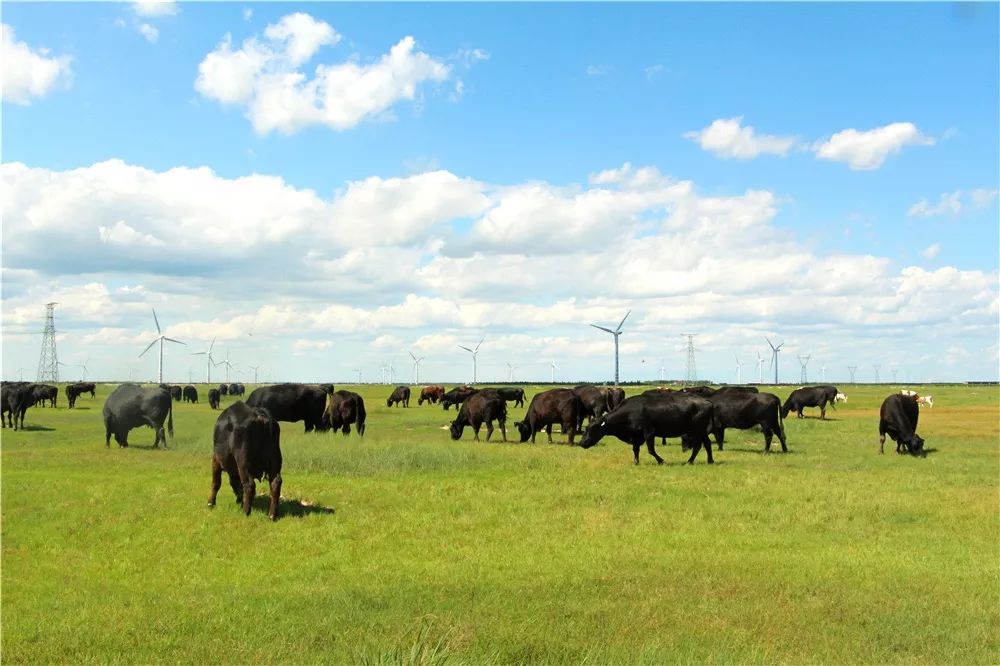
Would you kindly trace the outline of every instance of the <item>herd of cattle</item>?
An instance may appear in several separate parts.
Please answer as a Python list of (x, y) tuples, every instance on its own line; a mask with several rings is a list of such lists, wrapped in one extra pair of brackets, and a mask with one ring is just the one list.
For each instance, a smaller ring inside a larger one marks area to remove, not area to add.
[[(572, 446), (579, 434), (581, 448), (590, 448), (609, 435), (632, 446), (635, 465), (643, 445), (659, 465), (664, 462), (655, 449), (655, 439), (680, 438), (683, 451), (690, 450), (689, 465), (704, 448), (708, 464), (714, 462), (710, 436), (722, 451), (726, 429), (761, 428), (767, 453), (776, 435), (783, 451), (788, 451), (783, 420), (793, 411), (801, 419), (805, 408), (819, 407), (821, 420), (826, 418), (826, 407), (848, 399), (832, 384), (794, 389), (782, 405), (778, 397), (752, 386), (692, 387), (675, 390), (657, 387), (627, 398), (622, 388), (584, 385), (545, 390), (532, 397), (524, 418), (513, 423), (520, 442), (534, 441), (543, 429), (551, 444), (553, 426), (558, 424)], [(221, 413), (215, 425), (210, 506), (214, 506), (224, 470), (247, 515), (255, 493), (255, 481), (266, 476), (270, 486), (270, 517), (276, 519), (281, 483), (280, 421), (303, 422), (305, 432), (337, 430), (348, 436), (353, 426), (362, 437), (366, 429), (366, 408), (361, 395), (326, 384), (286, 384), (257, 387), (244, 401), (236, 401)], [(104, 402), (103, 413), (107, 447), (113, 435), (120, 447), (126, 447), (129, 430), (146, 425), (155, 430), (154, 448), (166, 443), (166, 433), (173, 435), (172, 402), (199, 402), (196, 387), (164, 385), (148, 388), (129, 383), (119, 385)], [(455, 405), (457, 414), (448, 426), (452, 440), (458, 440), (469, 426), (477, 442), (483, 424), (488, 442), (497, 427), (507, 442), (507, 403), (524, 406), (525, 390), (513, 387), (485, 388), (431, 386), (421, 388), (418, 404), (439, 404), (446, 410)], [(897, 453), (925, 455), (923, 439), (916, 434), (920, 405), (933, 406), (933, 398), (905, 390), (888, 396), (881, 405), (879, 429), (881, 454), (886, 434), (897, 443)], [(55, 407), (58, 393), (54, 386), (21, 382), (2, 383), (2, 426), (23, 429), (24, 411), (33, 404)], [(243, 384), (225, 384), (207, 391), (210, 407), (218, 409), (221, 395), (244, 396)], [(399, 385), (387, 399), (387, 406), (409, 407), (411, 388)], [(71, 409), (80, 393), (96, 394), (94, 383), (69, 384), (65, 390)]]

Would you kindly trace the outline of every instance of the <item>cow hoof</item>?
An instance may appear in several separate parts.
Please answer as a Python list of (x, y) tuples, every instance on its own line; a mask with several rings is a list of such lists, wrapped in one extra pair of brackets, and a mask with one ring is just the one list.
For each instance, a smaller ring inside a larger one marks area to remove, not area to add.
[(657, 464), (660, 465), (664, 464), (664, 462), (661, 458), (661, 460), (657, 460)]
[(210, 509), (214, 509), (215, 507), (215, 502), (211, 502), (211, 501), (207, 503), (207, 508)]

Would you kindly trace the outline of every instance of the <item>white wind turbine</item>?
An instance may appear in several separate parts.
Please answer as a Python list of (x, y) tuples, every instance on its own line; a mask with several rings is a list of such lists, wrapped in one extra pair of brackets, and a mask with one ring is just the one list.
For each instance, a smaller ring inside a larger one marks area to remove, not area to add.
[(88, 369), (89, 358), (88, 356), (83, 364), (77, 364), (77, 366), (83, 370), (83, 375), (82, 380), (86, 382)]
[(205, 351), (193, 353), (191, 355), (207, 355), (207, 376), (206, 381), (209, 385), (211, 382), (211, 368), (216, 364), (212, 355), (212, 350), (214, 346), (216, 339), (214, 336), (213, 339), (208, 349)]
[(224, 365), (226, 369), (226, 373), (225, 380), (227, 384), (230, 383), (230, 370), (234, 369), (239, 365), (229, 362), (229, 352), (228, 347), (226, 353), (226, 358), (222, 361), (216, 365)]
[(513, 365), (509, 362), (504, 362), (508, 368), (508, 382), (514, 382), (514, 369), (520, 366)]
[(419, 384), (419, 363), (426, 357), (416, 357), (412, 352), (408, 352), (413, 360), (413, 380), (414, 384)]
[(739, 360), (738, 355), (734, 355), (736, 360), (737, 368), (737, 384), (742, 384), (741, 375), (741, 370), (743, 363)]
[(477, 364), (478, 350), (485, 339), (484, 336), (473, 350), (462, 345), (456, 345), (472, 354), (474, 370), (473, 377), (473, 386), (477, 381)]
[(760, 355), (759, 351), (755, 352), (757, 356), (758, 374), (758, 384), (763, 384), (763, 376), (762, 371), (763, 373), (764, 358)]
[(619, 381), (619, 337), (622, 332), (622, 327), (625, 321), (630, 314), (631, 310), (629, 310), (618, 325), (614, 330), (595, 324), (590, 324), (591, 326), (612, 334), (614, 339), (614, 385), (618, 387)]
[(258, 382), (258, 369), (262, 366), (259, 365), (255, 366), (248, 366), (248, 368), (252, 369), (254, 372), (254, 384), (256, 385)]
[(555, 372), (558, 368), (559, 369), (557, 365), (554, 360), (550, 360), (551, 376), (551, 383), (555, 383)]
[(158, 368), (158, 383), (163, 383), (162, 371), (163, 361), (163, 342), (167, 341), (179, 344), (186, 345), (186, 343), (167, 337), (163, 335), (154, 309), (152, 309), (155, 324), (157, 329), (158, 337), (151, 342), (147, 347), (139, 356), (140, 358), (159, 341)]

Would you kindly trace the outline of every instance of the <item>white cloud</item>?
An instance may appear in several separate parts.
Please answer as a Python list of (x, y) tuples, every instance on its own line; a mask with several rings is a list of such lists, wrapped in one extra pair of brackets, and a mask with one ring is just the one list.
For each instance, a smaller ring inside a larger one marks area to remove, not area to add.
[(593, 77), (598, 77), (603, 76), (607, 74), (612, 70), (611, 66), (607, 65), (588, 65), (585, 70), (587, 75)]
[(853, 128), (840, 131), (823, 141), (817, 142), (812, 146), (818, 158), (847, 163), (852, 170), (872, 170), (880, 168), (889, 155), (900, 152), (907, 145), (926, 146), (935, 144), (934, 138), (923, 135), (912, 122), (897, 122), (885, 126), (865, 131), (859, 131)]
[(155, 44), (158, 40), (159, 32), (157, 28), (147, 23), (142, 23), (138, 28), (139, 33), (148, 41)]
[(661, 64), (655, 64), (644, 68), (644, 73), (647, 80), (651, 82), (658, 78), (662, 74), (664, 70), (664, 66)]
[(958, 190), (953, 192), (941, 194), (939, 200), (936, 204), (931, 204), (927, 199), (923, 199), (912, 205), (908, 210), (907, 215), (913, 217), (930, 217), (943, 216), (958, 217), (963, 211), (983, 209), (990, 206), (997, 197), (998, 190), (993, 189), (980, 188), (971, 190)]
[(939, 254), (941, 249), (940, 244), (934, 242), (933, 244), (924, 249), (921, 254), (928, 259), (932, 259), (936, 258)]
[(245, 7), (242, 11), (242, 16), (245, 21), (250, 21), (253, 16), (253, 10), (249, 7)]
[(25, 43), (16, 40), (14, 29), (5, 23), (0, 26), (0, 58), (3, 62), (2, 73), (3, 100), (21, 105), (28, 105), (33, 98), (39, 98), (44, 96), (57, 86), (68, 86), (72, 75), (70, 67), (71, 59), (68, 55), (50, 57), (46, 49), (33, 50)]
[(299, 69), (323, 47), (337, 44), (342, 38), (331, 26), (302, 12), (283, 17), (278, 23), (267, 26), (262, 39), (251, 37), (234, 50), (230, 34), (200, 63), (195, 89), (204, 96), (224, 103), (243, 105), (256, 131), (261, 134), (277, 131), (290, 134), (312, 125), (322, 125), (338, 130), (350, 129), (365, 120), (385, 116), (398, 102), (416, 99), (422, 85), (444, 82), (451, 74), (451, 66), (419, 50), (413, 37), (404, 37), (385, 54), (370, 64), (360, 64), (353, 59), (341, 63), (317, 65), (312, 78)]
[(177, 2), (170, 0), (135, 0), (131, 4), (133, 10), (138, 16), (153, 17), (159, 17), (168, 16), (176, 14), (179, 10)]
[(742, 126), (742, 116), (725, 119), (717, 119), (708, 126), (699, 131), (685, 132), (684, 137), (698, 143), (703, 150), (710, 151), (722, 158), (753, 159), (762, 154), (785, 156), (798, 142), (796, 137), (758, 134), (752, 126)]

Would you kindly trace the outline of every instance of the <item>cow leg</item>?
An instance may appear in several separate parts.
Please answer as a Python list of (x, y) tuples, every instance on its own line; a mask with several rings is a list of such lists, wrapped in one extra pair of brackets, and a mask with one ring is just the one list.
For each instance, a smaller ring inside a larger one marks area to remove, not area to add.
[(804, 418), (803, 412), (803, 408), (801, 407), (797, 409), (797, 418), (802, 419)]
[(884, 454), (884, 452), (885, 432), (880, 429), (880, 435), (879, 439), (880, 447), (880, 454)]
[(658, 465), (662, 465), (664, 461), (655, 451), (655, 436), (650, 436), (646, 441), (646, 446), (648, 451), (650, 455), (656, 459)]
[(501, 432), (502, 436), (502, 440), (503, 442), (507, 442), (506, 430), (505, 425), (505, 420), (501, 420), (499, 421), (499, 425)]
[(242, 491), (240, 479), (237, 473), (231, 469), (227, 470), (230, 486), (234, 493), (236, 503), (240, 503), (242, 498)]
[(110, 426), (111, 425), (106, 425), (106, 448), (109, 448), (110, 444), (110, 440), (112, 435), (112, 430)]
[(489, 441), (494, 431), (494, 427), (491, 420), (487, 420), (486, 423), (487, 432), (486, 437), (486, 441)]
[[(576, 426), (571, 421), (568, 425), (568, 441), (570, 446), (575, 446)], [(566, 427), (566, 424), (563, 425)]]
[(211, 486), (210, 495), (208, 501), (208, 505), (211, 509), (215, 506), (218, 492), (221, 486), (222, 466), (219, 460), (216, 456), (213, 456), (212, 462), (211, 481)]
[(639, 465), (639, 453), (641, 446), (641, 442), (633, 444), (634, 462), (635, 465)]
[(825, 400), (820, 406), (821, 412), (821, 419), (825, 420), (826, 402), (825, 404)]
[(775, 429), (779, 439), (780, 445), (781, 443), (782, 452), (788, 452), (788, 449), (786, 445), (786, 439), (782, 424), (779, 422), (776, 429)]
[(724, 439), (724, 435), (725, 429), (723, 428), (718, 428), (714, 433), (719, 451), (723, 450)]
[(545, 428), (548, 439), (548, 443), (551, 444), (553, 443), (552, 436), (552, 425), (550, 424)]
[(280, 472), (269, 475), (270, 495), (269, 517), (273, 521), (277, 519), (279, 506), (280, 492), (282, 484), (282, 480)]
[(714, 461), (711, 444), (707, 433), (702, 435), (703, 442), (703, 446), (706, 452), (707, 456), (707, 462), (710, 464), (714, 464)]
[(242, 509), (245, 515), (250, 516), (251, 510), (256, 488), (254, 479), (250, 477), (250, 475), (246, 468), (245, 462), (238, 461), (237, 464), (240, 480), (242, 484)]
[(698, 453), (702, 447), (700, 440), (692, 443), (687, 436), (682, 436), (682, 448), (685, 441), (687, 441), (688, 445), (692, 452), (687, 462), (689, 465), (693, 463)]

